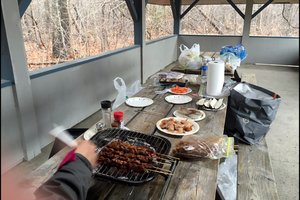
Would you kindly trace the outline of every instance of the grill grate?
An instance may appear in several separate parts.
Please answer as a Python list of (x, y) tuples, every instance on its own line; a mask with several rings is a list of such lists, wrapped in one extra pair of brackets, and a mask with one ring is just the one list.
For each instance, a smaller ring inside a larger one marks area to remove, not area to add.
[[(129, 142), (131, 144), (139, 146), (147, 146), (152, 149), (157, 153), (164, 154), (168, 154), (170, 150), (171, 146), (170, 141), (162, 137), (158, 136), (147, 135), (137, 132), (127, 130), (119, 129), (106, 129), (99, 132), (90, 139), (96, 144), (99, 149), (104, 146), (114, 139), (118, 139), (120, 140)], [(93, 174), (95, 177), (107, 179), (117, 182), (126, 183), (132, 185), (136, 185), (144, 183), (152, 180), (158, 173), (152, 172), (145, 172), (141, 173), (129, 171), (128, 173), (123, 170), (119, 170), (118, 168), (104, 165), (98, 165), (96, 169), (94, 170)], [(176, 166), (175, 161), (170, 160), (170, 167), (174, 172)], [(158, 167), (163, 167), (163, 164), (154, 165)], [(167, 162), (166, 160), (161, 163)]]

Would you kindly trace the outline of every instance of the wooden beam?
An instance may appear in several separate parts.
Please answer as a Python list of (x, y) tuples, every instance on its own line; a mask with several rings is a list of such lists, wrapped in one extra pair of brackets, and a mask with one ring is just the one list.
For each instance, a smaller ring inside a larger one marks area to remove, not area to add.
[(126, 3), (129, 11), (134, 22), (137, 22), (138, 20), (138, 16), (135, 5), (134, 4), (133, 0), (125, 0)]
[(137, 14), (137, 21), (134, 21), (134, 44), (140, 46), (140, 55), (141, 69), (140, 67), (141, 73), (141, 83), (144, 83), (144, 75), (143, 71), (144, 63), (144, 48), (146, 44), (145, 43), (145, 14), (146, 0), (132, 0)]
[(227, 0), (227, 1), (236, 11), (244, 20), (245, 16), (244, 13), (242, 13), (240, 9), (236, 6), (234, 2), (231, 1), (233, 0)]
[(170, 0), (170, 4), (173, 16), (173, 17), (175, 20), (178, 16), (177, 10), (175, 4), (175, 0)]
[(180, 31), (180, 21), (181, 5), (181, 0), (170, 0), (170, 3), (173, 15), (174, 22), (173, 27), (173, 33), (179, 35)]
[(253, 9), (253, 0), (247, 0), (246, 7), (244, 22), (243, 31), (242, 40), (241, 42), (245, 47), (247, 50), (247, 46), (249, 42), (249, 38), (251, 23), (251, 17)]
[(195, 5), (200, 1), (198, 0), (194, 0), (194, 2), (180, 15), (180, 19), (182, 19)]
[(252, 19), (256, 16), (270, 4), (274, 1), (272, 0), (270, 0), (267, 2), (262, 6), (253, 14), (252, 15), (251, 19), (252, 17)]
[(32, 0), (21, 0), (19, 4), (19, 8), (20, 16), (21, 18), (30, 4), (32, 2), (30, 1)]

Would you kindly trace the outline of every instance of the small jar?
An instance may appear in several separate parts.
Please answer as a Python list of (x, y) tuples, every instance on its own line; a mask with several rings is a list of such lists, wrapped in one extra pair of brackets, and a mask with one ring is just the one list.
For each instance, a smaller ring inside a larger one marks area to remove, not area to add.
[(119, 112), (121, 111), (118, 112), (114, 112), (114, 120), (111, 125), (113, 129), (114, 128), (124, 128), (123, 116), (123, 112)]
[(111, 101), (105, 100), (107, 101), (101, 101), (102, 114), (102, 118), (104, 122), (106, 128), (111, 128)]

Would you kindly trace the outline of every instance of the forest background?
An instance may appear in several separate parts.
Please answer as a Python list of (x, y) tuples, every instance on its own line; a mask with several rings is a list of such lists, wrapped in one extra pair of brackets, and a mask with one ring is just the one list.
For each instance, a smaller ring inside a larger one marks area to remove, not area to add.
[[(87, 0), (83, 1), (79, 0), (32, 0), (30, 5), (22, 17), (22, 26), (28, 66), (28, 70), (32, 71), (68, 61), (72, 60), (96, 55), (116, 49), (130, 46), (134, 44), (134, 39), (133, 22), (125, 1), (121, 0)], [(197, 5), (182, 19), (180, 33), (194, 35), (242, 35), (243, 24), (243, 20), (233, 8), (229, 5)], [(250, 36), (299, 37), (299, 4), (271, 4), (253, 19), (251, 25)], [(170, 6), (162, 6), (147, 4), (146, 9), (146, 41), (152, 40), (173, 34), (173, 18)], [(239, 9), (244, 13), (246, 5), (238, 4)], [(254, 12), (262, 6), (261, 4), (255, 4), (253, 8)], [(182, 6), (182, 12), (189, 7), (187, 6)]]

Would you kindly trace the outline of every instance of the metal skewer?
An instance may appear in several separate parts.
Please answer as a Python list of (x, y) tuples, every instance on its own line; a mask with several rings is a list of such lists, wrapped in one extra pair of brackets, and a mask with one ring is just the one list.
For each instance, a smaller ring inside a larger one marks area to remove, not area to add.
[(153, 166), (151, 168), (157, 169), (167, 172), (171, 173), (171, 171), (166, 169)]
[(167, 175), (171, 175), (170, 176), (175, 174), (159, 171), (157, 170), (147, 169), (145, 170), (150, 171), (163, 174)]
[(168, 155), (164, 154), (157, 153), (155, 154), (160, 155), (171, 158), (172, 159), (181, 160), (179, 158)]

